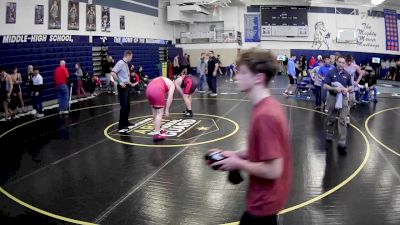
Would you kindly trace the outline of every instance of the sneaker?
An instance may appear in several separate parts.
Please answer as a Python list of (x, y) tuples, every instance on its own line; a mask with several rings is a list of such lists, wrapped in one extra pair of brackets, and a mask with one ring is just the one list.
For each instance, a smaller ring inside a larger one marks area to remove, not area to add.
[(197, 91), (201, 94), (204, 94), (206, 92), (204, 91)]
[(36, 114), (36, 118), (40, 118), (44, 117), (44, 114)]
[(166, 139), (166, 136), (162, 134), (154, 134), (153, 137), (153, 141), (155, 142), (162, 141)]
[(346, 146), (338, 145), (337, 147), (339, 154), (344, 155), (347, 153), (346, 148)]
[(215, 97), (219, 95), (216, 93), (211, 93), (210, 95), (211, 97)]
[(315, 109), (317, 111), (321, 111), (321, 107), (320, 106), (316, 106)]
[(20, 118), (20, 116), (18, 115), (14, 115), (15, 120), (16, 119)]
[(288, 96), (288, 93), (285, 89), (285, 93), (284, 91), (283, 94), (284, 96)]
[(189, 112), (189, 111), (185, 113), (185, 116), (188, 117), (192, 118), (193, 116), (193, 112)]
[(118, 133), (123, 134), (127, 134), (129, 130), (125, 128), (123, 129), (118, 130)]
[(350, 117), (348, 115), (345, 119), (345, 123), (348, 124), (350, 123)]
[(376, 103), (379, 101), (376, 99), (374, 99), (373, 102)]
[(8, 120), (6, 118), (2, 118), (1, 120), (0, 118), (0, 122), (4, 122)]

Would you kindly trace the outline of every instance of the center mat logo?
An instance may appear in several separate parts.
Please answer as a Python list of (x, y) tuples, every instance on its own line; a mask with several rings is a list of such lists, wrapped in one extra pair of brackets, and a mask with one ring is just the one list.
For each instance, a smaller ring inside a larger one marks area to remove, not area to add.
[(125, 134), (118, 134), (117, 127), (118, 123), (115, 123), (107, 127), (104, 131), (106, 137), (116, 142), (124, 144), (142, 146), (159, 146), (163, 147), (182, 146), (194, 145), (208, 143), (224, 139), (236, 133), (239, 128), (237, 123), (227, 118), (212, 115), (202, 114), (198, 114), (193, 118), (186, 118), (181, 114), (173, 114), (162, 120), (162, 129), (166, 130), (167, 141), (157, 144), (153, 144), (152, 137), (154, 129), (154, 122), (152, 116), (144, 116), (132, 118), (129, 121), (135, 125)]
[[(196, 129), (199, 130), (209, 130), (210, 128), (209, 126), (211, 121), (200, 120), (192, 119), (174, 119), (170, 120), (166, 119), (163, 119), (162, 122), (163, 123), (162, 128), (166, 130), (167, 131), (166, 136), (169, 137), (179, 137), (186, 133), (189, 129), (193, 129), (192, 133), (193, 131), (194, 133)], [(134, 128), (131, 131), (132, 133), (137, 134), (152, 135), (152, 131), (154, 130), (154, 126), (153, 119), (149, 118), (139, 122), (139, 127), (138, 125), (136, 129), (136, 123)], [(202, 125), (207, 125), (205, 126), (197, 126), (203, 121)], [(217, 125), (216, 127), (218, 129), (219, 129)], [(144, 125), (141, 124), (146, 124)]]
[[(162, 128), (166, 130), (166, 136), (169, 137), (179, 138), (179, 139), (184, 140), (190, 139), (202, 135), (208, 134), (211, 132), (215, 132), (219, 130), (218, 126), (214, 119), (207, 118), (195, 119), (186, 119), (173, 118), (169, 119), (162, 119)], [(154, 129), (154, 122), (152, 118), (147, 118), (147, 119), (135, 121), (134, 127), (128, 132), (129, 136), (141, 137), (145, 138), (151, 136)], [(172, 139), (177, 141), (178, 139)]]

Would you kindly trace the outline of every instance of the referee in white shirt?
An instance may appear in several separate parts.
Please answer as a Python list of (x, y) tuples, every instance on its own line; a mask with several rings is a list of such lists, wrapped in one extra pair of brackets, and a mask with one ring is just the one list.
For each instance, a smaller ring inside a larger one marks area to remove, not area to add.
[(132, 59), (133, 55), (132, 51), (126, 50), (124, 53), (123, 59), (119, 60), (114, 67), (111, 72), (112, 76), (117, 83), (119, 85), (117, 86), (120, 104), (121, 107), (120, 112), (120, 116), (118, 128), (118, 133), (127, 133), (131, 125), (128, 120), (130, 112), (130, 88), (134, 86), (130, 81), (129, 65), (128, 64)]

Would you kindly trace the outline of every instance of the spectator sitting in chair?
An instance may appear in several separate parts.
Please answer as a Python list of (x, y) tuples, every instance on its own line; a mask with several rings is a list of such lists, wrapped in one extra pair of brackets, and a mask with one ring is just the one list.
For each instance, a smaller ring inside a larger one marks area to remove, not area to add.
[(360, 97), (357, 98), (360, 98), (362, 94), (362, 103), (368, 103), (369, 101), (369, 86), (368, 88), (370, 77), (370, 70), (366, 70), (366, 67), (364, 67), (360, 70), (362, 70), (363, 74), (358, 85), (359, 86), (359, 90), (356, 94)]
[(140, 81), (140, 79), (139, 75), (135, 72), (133, 63), (130, 68), (130, 81), (132, 84), (132, 88), (131, 93), (135, 93), (140, 94), (139, 85), (138, 85)]
[(146, 88), (149, 82), (148, 76), (144, 73), (142, 65), (139, 64), (138, 74), (140, 79), (142, 80), (140, 81), (143, 81), (144, 88), (145, 86)]
[(359, 93), (360, 95), (362, 91), (363, 93), (363, 97), (362, 102), (364, 103), (368, 103), (369, 101), (371, 91), (375, 92), (374, 93), (373, 98), (374, 103), (378, 102), (377, 101), (377, 91), (376, 87), (377, 81), (377, 76), (373, 70), (366, 67), (367, 68), (363, 68), (365, 72), (365, 74), (361, 79), (359, 87), (361, 92)]

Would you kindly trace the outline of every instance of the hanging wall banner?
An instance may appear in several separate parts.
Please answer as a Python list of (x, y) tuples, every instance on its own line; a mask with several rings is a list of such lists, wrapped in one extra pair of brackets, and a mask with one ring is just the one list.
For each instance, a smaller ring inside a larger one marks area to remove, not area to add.
[(48, 29), (61, 29), (61, 0), (49, 0), (49, 14)]
[(399, 51), (398, 33), (397, 14), (396, 10), (392, 10), (386, 9), (385, 8), (384, 13), (385, 28), (386, 34), (386, 50), (395, 51)]
[(123, 45), (126, 44), (136, 44), (140, 43), (153, 44), (161, 44), (163, 45), (168, 44), (169, 41), (168, 40), (160, 39), (149, 39), (133, 37), (113, 37), (97, 36), (93, 36), (93, 43), (109, 43), (115, 43)]
[(6, 24), (15, 24), (16, 22), (16, 3), (14, 2), (7, 2), (6, 9)]
[(96, 31), (96, 6), (92, 4), (87, 4), (86, 7), (86, 31)]
[(36, 5), (35, 8), (35, 18), (34, 23), (37, 24), (43, 24), (44, 22), (44, 5)]
[(260, 42), (260, 15), (258, 14), (246, 14), (244, 15), (245, 23), (245, 42)]
[(120, 16), (120, 28), (121, 30), (125, 30), (125, 16)]
[(68, 30), (79, 30), (79, 3), (74, 1), (69, 1), (68, 4)]
[(102, 22), (101, 20), (102, 27), (102, 31), (105, 32), (110, 32), (110, 9), (111, 8), (102, 6), (102, 16), (101, 14)]

